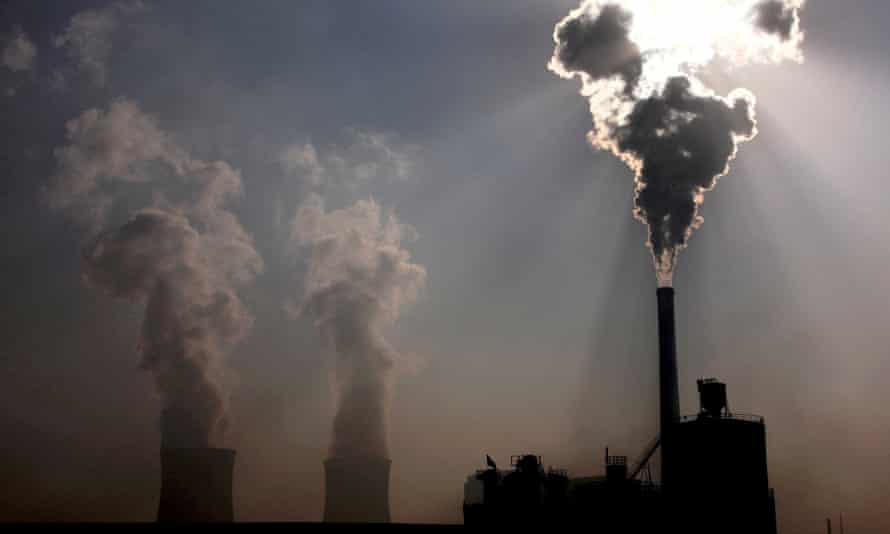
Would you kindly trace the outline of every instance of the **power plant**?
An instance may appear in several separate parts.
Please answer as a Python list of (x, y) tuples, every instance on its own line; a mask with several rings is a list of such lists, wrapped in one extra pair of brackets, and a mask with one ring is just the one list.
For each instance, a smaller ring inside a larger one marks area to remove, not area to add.
[[(605, 476), (570, 478), (564, 470), (544, 469), (542, 460), (533, 454), (511, 457), (511, 470), (499, 470), (493, 460), (488, 458), (488, 468), (470, 475), (465, 484), (464, 516), (466, 525), (493, 527), (511, 523), (528, 525), (589, 524), (598, 526), (602, 532), (634, 532), (675, 531), (687, 533), (776, 534), (775, 500), (768, 479), (765, 424), (762, 417), (730, 412), (725, 384), (713, 379), (697, 380), (700, 405), (698, 414), (681, 417), (679, 406), (673, 288), (660, 286), (657, 291), (660, 431), (646, 447), (638, 460), (630, 467), (625, 456), (612, 456), (606, 451), (604, 464)], [(660, 449), (661, 481), (652, 481), (650, 462)]]
[[(763, 417), (730, 412), (726, 385), (715, 379), (698, 379), (699, 409), (695, 415), (680, 416), (673, 288), (657, 288), (659, 396), (659, 430), (636, 461), (605, 451), (602, 476), (570, 477), (565, 470), (544, 467), (543, 458), (529, 453), (510, 457), (510, 469), (499, 469), (493, 458), (487, 457), (488, 468), (475, 471), (465, 481), (463, 511), (465, 525), (473, 527), (580, 525), (595, 525), (600, 532), (627, 532), (678, 531), (686, 533), (776, 534), (775, 500), (768, 479), (765, 426)], [(219, 448), (161, 448), (162, 483), (157, 518), (158, 522), (231, 522), (233, 518), (232, 491), (235, 450)], [(325, 493), (323, 520), (327, 523), (390, 523), (389, 488), (391, 460), (383, 457), (338, 455), (324, 461)], [(653, 480), (652, 467), (656, 452), (660, 452), (660, 480)]]
[[(695, 415), (680, 416), (673, 288), (657, 288), (657, 310), (660, 429), (635, 462), (605, 450), (602, 476), (570, 477), (565, 470), (544, 467), (543, 458), (532, 454), (511, 456), (509, 469), (499, 469), (493, 458), (487, 457), (488, 468), (475, 471), (464, 482), (464, 523), (469, 527), (595, 525), (600, 532), (628, 532), (677, 531), (689, 534), (776, 534), (775, 502), (768, 476), (764, 418), (730, 411), (726, 385), (715, 379), (698, 379), (699, 409)], [(235, 450), (208, 448), (161, 448), (162, 480), (157, 522), (233, 522), (232, 490)], [(389, 489), (391, 460), (383, 457), (335, 455), (324, 462), (325, 492), (323, 520), (327, 523), (352, 523), (377, 524), (390, 522)], [(656, 452), (660, 452), (660, 480), (653, 480), (652, 467)]]
[(158, 522), (233, 522), (232, 492), (235, 451), (231, 449), (215, 448), (164, 448), (161, 452), (161, 464), (162, 480), (157, 518)]

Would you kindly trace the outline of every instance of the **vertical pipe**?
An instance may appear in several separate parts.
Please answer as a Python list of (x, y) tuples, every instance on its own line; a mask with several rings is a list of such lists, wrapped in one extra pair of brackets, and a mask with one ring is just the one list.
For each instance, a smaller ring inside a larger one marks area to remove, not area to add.
[(677, 369), (675, 324), (674, 303), (674, 290), (670, 287), (658, 287), (657, 291), (658, 313), (659, 361), (659, 378), (660, 392), (659, 399), (662, 467), (662, 484), (668, 486), (670, 482), (672, 466), (672, 444), (670, 428), (679, 418), (678, 374)]

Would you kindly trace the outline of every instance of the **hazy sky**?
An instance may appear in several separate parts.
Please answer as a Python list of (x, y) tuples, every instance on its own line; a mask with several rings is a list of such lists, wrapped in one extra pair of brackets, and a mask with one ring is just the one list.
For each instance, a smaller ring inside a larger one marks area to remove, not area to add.
[[(124, 97), (137, 104), (180, 149), (203, 161), (222, 160), (241, 172), (245, 195), (232, 207), (265, 262), (264, 272), (238, 293), (254, 318), (253, 330), (227, 357), (231, 420), (224, 444), (238, 449), (234, 508), (238, 520), (320, 520), (323, 500), (323, 461), (328, 454), (334, 406), (330, 365), (310, 316), (288, 313), (302, 292), (307, 252), (292, 241), (290, 220), (312, 192), (322, 192), (331, 211), (371, 197), (417, 231), (417, 240), (401, 243), (428, 274), (419, 298), (386, 333), (399, 352), (390, 425), (392, 519), (413, 522), (460, 522), (463, 480), (489, 454), (505, 464), (511, 454), (533, 452), (577, 475), (600, 473), (603, 446), (634, 458), (657, 431), (655, 283), (642, 225), (631, 218), (632, 175), (622, 163), (585, 143), (591, 118), (575, 84), (548, 73), (553, 27), (576, 1), (393, 1), (133, 2), (14, 0), (0, 5), (0, 123), (5, 149), (0, 162), (3, 246), (0, 285), (5, 304), (0, 315), (0, 480), (0, 519), (153, 520), (158, 500), (158, 396), (136, 353), (142, 308), (92, 291), (81, 280), (80, 250), (86, 231), (46, 205), (44, 191), (58, 171), (54, 150), (66, 144), (65, 122)], [(775, 487), (781, 533), (822, 532), (825, 517), (843, 512), (849, 532), (878, 533), (890, 531), (889, 390), (890, 242), (886, 196), (890, 5), (884, 0), (809, 0), (803, 14), (805, 63), (706, 73), (722, 93), (742, 85), (756, 93), (760, 136), (742, 147), (733, 169), (703, 206), (704, 225), (693, 237), (676, 274), (682, 412), (697, 411), (694, 379), (714, 375), (728, 382), (731, 409), (766, 416), (771, 485)], [(145, 204), (123, 188), (113, 218)]]

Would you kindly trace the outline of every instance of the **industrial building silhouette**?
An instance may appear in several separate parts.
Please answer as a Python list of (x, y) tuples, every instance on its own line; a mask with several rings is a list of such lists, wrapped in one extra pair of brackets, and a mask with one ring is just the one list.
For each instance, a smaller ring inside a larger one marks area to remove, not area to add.
[(471, 474), (465, 482), (464, 521), (467, 526), (530, 525), (592, 525), (594, 531), (631, 533), (676, 531), (685, 533), (776, 534), (774, 497), (768, 483), (764, 421), (758, 416), (735, 414), (728, 411), (724, 384), (712, 379), (698, 381), (701, 404), (699, 414), (678, 419), (667, 433), (673, 445), (672, 465), (664, 466), (674, 474), (668, 483), (652, 481), (649, 462), (663, 439), (656, 439), (631, 469), (626, 456), (604, 455), (604, 476), (570, 478), (566, 471), (552, 468), (544, 469), (541, 458), (530, 454), (512, 456), (510, 470), (500, 470), (491, 462), (488, 468)]
[[(501, 471), (489, 460), (489, 468), (470, 475), (465, 484), (464, 520), (470, 526), (580, 524), (591, 525), (601, 532), (665, 532), (741, 534), (776, 534), (775, 497), (768, 481), (765, 423), (761, 416), (735, 414), (729, 410), (726, 385), (714, 379), (698, 380), (700, 407), (696, 415), (680, 417), (678, 388), (673, 288), (663, 287), (657, 290), (659, 353), (659, 393), (660, 431), (631, 468), (626, 457), (605, 455), (605, 477), (570, 478), (565, 471), (549, 469), (545, 471), (539, 458), (533, 455), (511, 457), (511, 470)], [(661, 477), (658, 483), (652, 481), (650, 464), (656, 451), (661, 453)]]

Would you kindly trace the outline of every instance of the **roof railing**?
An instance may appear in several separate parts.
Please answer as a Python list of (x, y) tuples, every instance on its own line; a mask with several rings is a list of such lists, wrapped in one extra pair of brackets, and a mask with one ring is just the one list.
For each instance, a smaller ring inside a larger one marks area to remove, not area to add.
[(763, 416), (751, 414), (725, 413), (724, 414), (714, 415), (701, 413), (701, 414), (682, 416), (678, 421), (682, 423), (702, 419), (721, 419), (736, 420), (760, 423), (764, 423), (764, 419)]

